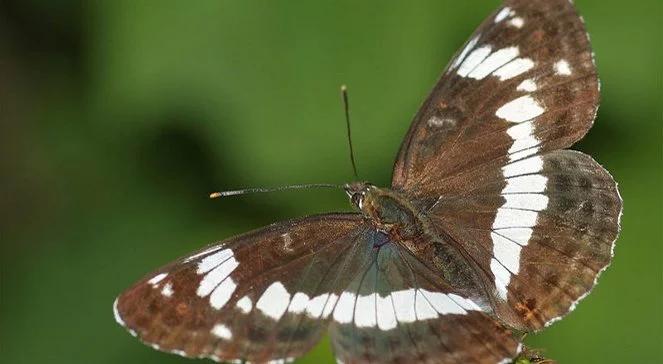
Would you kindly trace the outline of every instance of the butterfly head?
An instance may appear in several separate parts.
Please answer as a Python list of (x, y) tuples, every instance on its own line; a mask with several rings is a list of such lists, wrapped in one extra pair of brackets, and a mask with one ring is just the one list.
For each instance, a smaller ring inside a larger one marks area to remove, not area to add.
[(344, 185), (344, 189), (346, 193), (350, 199), (351, 203), (359, 210), (363, 210), (364, 200), (371, 190), (376, 188), (375, 186), (367, 182), (360, 181), (356, 182), (352, 182)]

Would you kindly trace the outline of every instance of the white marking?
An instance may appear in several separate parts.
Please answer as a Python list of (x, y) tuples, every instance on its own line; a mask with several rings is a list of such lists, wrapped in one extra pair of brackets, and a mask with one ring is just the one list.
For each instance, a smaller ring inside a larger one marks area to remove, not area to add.
[(463, 309), (467, 310), (482, 311), (482, 310), (478, 304), (477, 304), (473, 301), (471, 299), (462, 297), (458, 295), (451, 293), (453, 294), (449, 294), (449, 296), (456, 304), (460, 305)]
[(511, 277), (511, 273), (502, 266), (497, 260), (493, 258), (490, 264), (491, 270), (495, 277), (495, 283), (498, 295), (501, 299), (506, 300), (507, 298), (507, 286), (509, 285)]
[(233, 279), (231, 277), (227, 277), (225, 280), (214, 289), (210, 296), (210, 305), (217, 310), (220, 309), (229, 301), (237, 286)]
[(156, 288), (156, 287), (158, 284), (160, 282), (169, 275), (166, 273), (161, 273), (153, 277), (149, 280), (148, 281), (149, 284)]
[(459, 66), (459, 65), (465, 58), (468, 52), (472, 49), (473, 49), (476, 44), (478, 40), (479, 36), (478, 35), (473, 38), (473, 39), (469, 41), (455, 60), (451, 68), (455, 68)]
[(538, 148), (532, 148), (540, 144), (540, 142), (534, 135), (534, 125), (532, 121), (528, 122), (524, 122), (513, 126), (507, 129), (507, 133), (513, 140), (513, 144), (508, 150), (510, 162), (512, 162), (538, 152)]
[(119, 298), (120, 297), (116, 298), (113, 304), (113, 310), (115, 321), (122, 326), (125, 327), (126, 325), (121, 316), (118, 309), (118, 302)]
[(215, 267), (204, 276), (201, 280), (197, 289), (197, 295), (201, 297), (205, 297), (211, 293), (217, 285), (218, 285), (236, 269), (239, 264), (233, 255), (228, 258), (220, 264)]
[(532, 79), (524, 79), (516, 88), (518, 91), (533, 92), (537, 90), (537, 86), (534, 80)]
[(572, 70), (567, 60), (562, 59), (554, 64), (554, 69), (556, 74), (559, 75), (564, 76), (568, 76), (572, 74)]
[(411, 323), (416, 321), (415, 302), (415, 293), (414, 289), (408, 289), (406, 290), (395, 291), (391, 293), (391, 295), (395, 311), (396, 317), (399, 322), (406, 323)]
[(510, 161), (516, 161), (528, 157), (537, 153), (538, 152), (538, 148), (533, 148), (529, 149), (525, 149), (511, 154), (509, 156)]
[(463, 77), (467, 77), (468, 73), (469, 73), (476, 67), (490, 54), (492, 47), (489, 45), (485, 45), (472, 51), (463, 62), (458, 69), (457, 74)]
[(438, 317), (437, 312), (431, 305), (421, 291), (422, 290), (417, 290), (415, 296), (415, 313), (418, 320), (424, 320), (436, 318)]
[(180, 356), (185, 357), (187, 356), (186, 352), (182, 350), (174, 350), (170, 351), (170, 353)]
[(503, 196), (506, 201), (502, 206), (503, 207), (508, 208), (525, 209), (529, 210), (542, 211), (546, 209), (548, 204), (549, 199), (546, 195), (540, 194), (507, 194)]
[(292, 247), (293, 240), (289, 233), (285, 233), (281, 235), (281, 236), (284, 242), (283, 247), (284, 250), (290, 252), (294, 251), (294, 249)]
[(452, 128), (456, 126), (456, 120), (451, 118), (445, 118), (443, 119), (436, 116), (432, 116), (427, 122), (429, 127), (441, 128), (442, 127), (448, 128), (450, 127)]
[(519, 55), (519, 51), (518, 47), (513, 46), (511, 47), (505, 47), (494, 52), (487, 57), (476, 67), (468, 74), (468, 77), (479, 80), (484, 78)]
[(321, 316), (328, 300), (330, 295), (327, 293), (325, 293), (312, 298), (309, 302), (306, 309), (308, 315), (314, 318), (317, 318)]
[(496, 229), (496, 232), (502, 235), (507, 237), (518, 244), (523, 246), (528, 244), (533, 232), (532, 228), (508, 228), (504, 229)]
[(204, 250), (198, 253), (188, 257), (183, 261), (186, 263), (190, 262), (200, 257), (206, 255), (221, 249), (224, 246), (218, 245), (217, 245)]
[(539, 156), (534, 156), (526, 159), (521, 160), (514, 162), (509, 163), (502, 168), (502, 172), (505, 178), (535, 173), (540, 172), (543, 168), (543, 159)]
[(507, 208), (498, 208), (492, 228), (495, 229), (517, 227), (531, 227), (535, 226), (538, 213), (534, 211), (509, 209)]
[(322, 313), (322, 318), (327, 318), (333, 311), (335, 307), (337, 301), (339, 297), (336, 294), (332, 293), (329, 297)]
[(496, 16), (495, 15), (494, 23), (498, 23), (514, 13), (509, 7), (504, 7), (504, 8), (500, 10)]
[(307, 294), (300, 292), (296, 292), (293, 296), (288, 307), (288, 311), (294, 313), (301, 313), (305, 311), (307, 306), (310, 299)]
[(286, 289), (280, 281), (276, 281), (269, 286), (264, 292), (256, 304), (256, 308), (262, 311), (265, 315), (277, 320), (281, 318), (288, 308), (290, 301), (290, 295)]
[(342, 324), (346, 324), (353, 321), (353, 317), (356, 294), (349, 292), (342, 292), (338, 301), (335, 309), (333, 314), (334, 320)]
[(203, 274), (208, 272), (216, 267), (225, 261), (229, 258), (233, 256), (233, 253), (231, 249), (225, 249), (221, 251), (208, 256), (202, 259), (198, 265), (197, 274)]
[(391, 295), (384, 297), (377, 295), (376, 309), (377, 313), (377, 325), (381, 330), (386, 331), (393, 329), (397, 327), (397, 322), (393, 304), (392, 302)]
[(524, 24), (524, 20), (520, 17), (515, 17), (510, 20), (509, 20), (508, 24), (513, 26), (517, 28), (522, 28)]
[(212, 328), (211, 333), (217, 337), (222, 339), (229, 340), (232, 338), (232, 334), (229, 328), (226, 326), (222, 324), (217, 324)]
[(173, 287), (171, 282), (169, 282), (162, 288), (161, 293), (162, 295), (166, 297), (170, 297), (172, 296), (174, 292)]
[(455, 302), (446, 294), (439, 292), (431, 292), (424, 289), (420, 290), (430, 303), (437, 312), (442, 315), (453, 314), (468, 314), (460, 305)]
[(498, 77), (502, 81), (510, 79), (528, 71), (534, 67), (534, 63), (531, 59), (527, 58), (516, 58), (493, 72), (493, 75)]
[(491, 233), (491, 238), (493, 242), (493, 254), (496, 260), (500, 262), (507, 270), (514, 274), (519, 274), (519, 264), (520, 254), (522, 247), (498, 234)]
[(507, 179), (507, 184), (502, 191), (502, 194), (511, 193), (541, 193), (545, 191), (547, 182), (547, 177), (540, 175), (527, 175), (523, 176), (513, 177)]
[(245, 296), (241, 298), (241, 299), (237, 301), (236, 306), (238, 308), (245, 314), (249, 313), (252, 309), (253, 306), (252, 301), (248, 296)]
[(373, 327), (377, 325), (376, 310), (376, 292), (365, 296), (359, 295), (356, 300), (354, 320), (357, 327)]
[(496, 111), (495, 115), (505, 120), (518, 123), (530, 120), (542, 114), (545, 110), (534, 98), (529, 95), (525, 95), (515, 99), (505, 104)]
[(150, 347), (151, 347), (156, 350), (160, 350), (160, 346), (157, 344), (152, 343), (151, 345), (150, 343)]

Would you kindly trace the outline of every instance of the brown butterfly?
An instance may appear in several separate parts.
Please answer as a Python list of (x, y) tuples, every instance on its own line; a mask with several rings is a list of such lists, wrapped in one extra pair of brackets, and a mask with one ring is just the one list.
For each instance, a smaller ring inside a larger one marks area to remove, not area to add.
[(114, 305), (116, 320), (141, 340), (160, 350), (192, 358), (203, 357), (219, 361), (284, 363), (304, 354), (327, 332), (339, 363), (507, 363), (517, 356), (521, 347), (510, 331), (532, 332), (544, 328), (570, 312), (590, 292), (601, 272), (609, 265), (618, 233), (622, 204), (614, 179), (588, 155), (567, 149), (590, 129), (598, 107), (599, 83), (584, 23), (568, 0), (508, 0), (482, 24), (454, 58), (416, 115), (397, 155), (391, 188), (379, 188), (363, 181), (346, 184), (344, 188), (358, 212), (317, 215), (275, 224), (221, 242), (154, 271), (119, 296)]

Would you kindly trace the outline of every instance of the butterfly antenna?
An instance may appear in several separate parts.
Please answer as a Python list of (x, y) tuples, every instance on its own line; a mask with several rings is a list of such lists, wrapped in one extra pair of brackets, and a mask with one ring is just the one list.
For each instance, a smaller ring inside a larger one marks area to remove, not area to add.
[(348, 94), (346, 85), (341, 85), (341, 91), (343, 100), (346, 123), (347, 135), (349, 147), (351, 163), (352, 164), (353, 172), (355, 180), (359, 180), (355, 161), (353, 148), (351, 135), (350, 118)]
[(343, 186), (331, 184), (301, 184), (297, 185), (290, 185), (271, 188), (252, 188), (226, 191), (214, 192), (208, 196), (213, 199), (216, 198), (256, 193), (276, 192), (279, 191), (301, 189), (324, 188), (336, 188), (340, 189), (344, 187)]

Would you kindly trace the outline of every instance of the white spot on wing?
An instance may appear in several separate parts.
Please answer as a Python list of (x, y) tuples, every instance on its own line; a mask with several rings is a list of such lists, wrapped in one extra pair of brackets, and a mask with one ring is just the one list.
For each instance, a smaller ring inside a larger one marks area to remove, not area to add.
[(498, 23), (505, 19), (509, 16), (514, 14), (514, 12), (508, 7), (504, 7), (499, 11), (495, 17), (494, 22), (494, 23)]
[(336, 294), (332, 293), (333, 294), (330, 294), (328, 299), (325, 305), (323, 310), (322, 315), (323, 318), (327, 318), (333, 311), (335, 307), (336, 302), (339, 298)]
[(415, 297), (415, 313), (418, 320), (425, 320), (430, 319), (437, 318), (437, 312), (431, 305), (421, 291), (417, 289)]
[(273, 283), (265, 290), (256, 304), (256, 308), (262, 311), (265, 315), (277, 320), (286, 312), (290, 302), (290, 295), (286, 289), (280, 281), (277, 281)]
[(495, 277), (495, 283), (498, 295), (501, 299), (506, 300), (507, 298), (507, 287), (509, 284), (511, 277), (510, 272), (503, 267), (497, 260), (493, 258), (490, 264), (491, 270)]
[(376, 312), (377, 310), (377, 322), (378, 326), (381, 330), (385, 331), (393, 329), (397, 327), (397, 322), (392, 301), (390, 294), (386, 297), (382, 297), (379, 295), (377, 295)]
[(168, 273), (160, 273), (153, 277), (149, 280), (147, 282), (154, 287), (156, 287), (162, 280), (168, 276)]
[(252, 310), (253, 304), (252, 306), (252, 301), (248, 296), (244, 296), (239, 300), (237, 301), (236, 306), (238, 308), (244, 313), (248, 313)]
[(547, 182), (547, 178), (544, 176), (536, 174), (538, 175), (529, 175), (514, 177), (507, 179), (507, 184), (502, 191), (502, 194), (511, 193), (540, 193), (545, 191)]
[(456, 120), (451, 118), (440, 118), (436, 116), (434, 116), (429, 119), (427, 123), (429, 127), (441, 128), (442, 127), (455, 127), (456, 125)]
[(532, 92), (537, 90), (537, 86), (534, 80), (530, 79), (525, 79), (518, 85), (516, 89), (519, 91)]
[(525, 209), (538, 211), (542, 211), (546, 209), (548, 204), (549, 199), (546, 195), (540, 194), (507, 194), (503, 196), (506, 200), (506, 201), (502, 207), (511, 208)]
[(556, 74), (559, 75), (564, 76), (568, 76), (572, 74), (572, 70), (567, 60), (562, 59), (554, 64), (554, 69)]
[(327, 293), (325, 293), (312, 298), (309, 302), (306, 309), (307, 314), (313, 318), (317, 318), (321, 316), (326, 305), (330, 295)]
[(526, 95), (515, 99), (507, 103), (498, 109), (495, 114), (498, 117), (511, 122), (516, 122), (518, 123), (530, 120), (542, 114), (545, 110), (531, 95)]
[(533, 233), (532, 229), (528, 228), (507, 228), (503, 229), (495, 229), (495, 231), (522, 246), (527, 245)]
[(198, 253), (188, 257), (183, 261), (186, 263), (190, 262), (202, 256), (212, 253), (221, 249), (223, 248), (221, 247), (223, 246), (217, 245), (204, 250)]
[(534, 156), (529, 158), (509, 163), (502, 168), (502, 170), (504, 177), (510, 177), (528, 174), (536, 173), (542, 171), (543, 167), (543, 159), (539, 156)]
[(465, 58), (467, 54), (477, 43), (479, 36), (477, 35), (471, 40), (466, 45), (461, 52), (454, 61), (451, 68), (455, 68), (459, 66), (459, 65)]
[(519, 55), (519, 51), (518, 47), (513, 46), (511, 47), (505, 47), (494, 52), (487, 57), (467, 75), (469, 77), (479, 80), (484, 78)]
[(467, 77), (468, 74), (476, 67), (490, 54), (492, 48), (490, 45), (486, 45), (472, 51), (463, 62), (458, 69), (457, 74), (463, 77)]
[(222, 339), (229, 340), (232, 338), (232, 334), (229, 328), (226, 326), (222, 324), (217, 324), (212, 328), (211, 333), (217, 337)]
[(210, 296), (210, 305), (216, 309), (220, 309), (229, 301), (237, 286), (233, 279), (231, 277), (227, 277), (225, 280), (214, 289)]
[(517, 227), (531, 227), (535, 226), (538, 213), (534, 211), (522, 210), (503, 208), (498, 208), (496, 216), (493, 225), (493, 229)]
[(534, 154), (538, 152), (538, 148), (532, 148), (540, 144), (539, 140), (534, 135), (534, 125), (532, 121), (525, 122), (513, 126), (507, 129), (507, 133), (513, 140), (513, 144), (508, 150), (510, 162), (512, 162), (522, 158), (530, 154)]
[(196, 292), (198, 296), (203, 297), (208, 295), (227, 277), (236, 269), (239, 264), (232, 254), (230, 257), (224, 260), (210, 271), (206, 273), (200, 282)]
[(423, 289), (419, 291), (427, 298), (430, 303), (437, 312), (442, 315), (453, 314), (467, 314), (467, 312), (459, 305), (455, 302), (446, 294), (439, 292), (431, 292)]
[(376, 310), (376, 292), (365, 296), (359, 295), (356, 300), (354, 320), (357, 327), (373, 327), (377, 325)]
[(397, 321), (404, 323), (411, 323), (416, 321), (415, 302), (415, 293), (414, 289), (408, 289), (406, 290), (395, 291), (391, 293), (391, 295), (396, 315)]
[(534, 63), (531, 59), (527, 58), (516, 58), (493, 72), (493, 75), (498, 77), (502, 81), (510, 79), (528, 71), (534, 67)]
[(229, 258), (233, 256), (233, 251), (230, 249), (225, 249), (221, 251), (210, 255), (202, 259), (198, 266), (197, 270), (197, 274), (203, 274), (208, 272), (216, 267), (223, 262)]
[(517, 28), (522, 28), (522, 27), (524, 24), (524, 20), (520, 17), (515, 17), (510, 20), (509, 20), (508, 24)]
[(460, 305), (463, 309), (470, 311), (471, 310), (478, 311), (482, 311), (482, 309), (475, 302), (468, 298), (465, 298), (455, 294), (451, 293), (449, 296), (455, 303)]
[(169, 282), (162, 288), (161, 293), (162, 295), (166, 297), (171, 297), (173, 294), (174, 293), (172, 284), (173, 283)]
[(353, 318), (354, 309), (355, 301), (356, 297), (354, 293), (348, 292), (342, 292), (339, 298), (335, 309), (333, 314), (334, 320), (340, 323), (345, 324), (352, 322)]
[(301, 313), (305, 311), (307, 306), (310, 299), (307, 294), (300, 292), (296, 292), (293, 296), (287, 311), (294, 313)]
[(292, 247), (293, 240), (289, 233), (285, 233), (281, 235), (281, 236), (284, 242), (283, 244), (283, 248), (285, 251), (292, 252), (294, 249)]
[(521, 246), (511, 241), (496, 233), (491, 233), (491, 238), (493, 242), (493, 254), (496, 260), (500, 262), (509, 271), (514, 274), (518, 274), (519, 270), (519, 266), (520, 252), (522, 248)]

